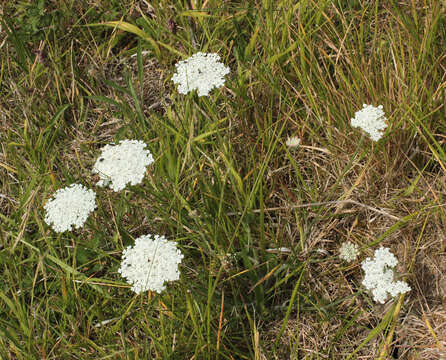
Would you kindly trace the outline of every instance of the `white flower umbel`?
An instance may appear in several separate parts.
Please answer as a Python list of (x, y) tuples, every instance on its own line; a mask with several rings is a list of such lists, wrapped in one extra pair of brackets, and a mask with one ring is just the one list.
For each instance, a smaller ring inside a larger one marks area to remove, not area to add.
[(393, 269), (397, 264), (398, 262), (395, 256), (386, 248), (381, 247), (375, 251), (373, 259), (369, 257), (362, 262), (362, 268), (365, 272), (365, 276), (362, 283), (368, 290), (371, 290), (375, 301), (384, 304), (388, 297), (388, 294), (393, 297), (407, 292), (412, 289), (404, 281), (393, 281), (394, 276)]
[(286, 142), (286, 146), (291, 147), (298, 147), (300, 145), (301, 141), (299, 137), (293, 136), (295, 137), (288, 137), (287, 141)]
[(340, 250), (340, 258), (348, 262), (350, 262), (355, 261), (359, 254), (358, 246), (355, 244), (349, 241), (342, 243)]
[(369, 134), (370, 138), (375, 141), (378, 141), (383, 135), (382, 131), (387, 127), (386, 120), (382, 105), (380, 105), (377, 107), (370, 105), (363, 104), (363, 108), (355, 113), (355, 117), (351, 119), (351, 125), (354, 127), (359, 127), (364, 131)]
[(135, 185), (141, 183), (145, 173), (146, 167), (154, 161), (153, 157), (149, 150), (145, 150), (146, 145), (144, 142), (136, 140), (121, 140), (118, 145), (106, 145), (103, 149), (93, 168), (92, 172), (98, 174), (100, 179), (97, 183), (98, 186), (105, 186), (109, 185), (115, 191), (119, 191), (125, 188), (128, 183)]
[(165, 289), (165, 282), (179, 280), (179, 275), (178, 266), (181, 262), (183, 255), (177, 247), (175, 242), (167, 241), (164, 236), (154, 235), (148, 234), (137, 238), (133, 247), (129, 246), (123, 251), (121, 267), (117, 270), (132, 286), (132, 290), (138, 294), (145, 291), (149, 290), (160, 293)]
[(72, 230), (72, 227), (79, 228), (83, 226), (90, 213), (96, 208), (95, 200), (96, 196), (93, 190), (87, 188), (80, 184), (73, 184), (68, 187), (62, 188), (58, 190), (53, 194), (53, 198), (44, 205), (44, 209), (46, 210), (45, 221), (48, 225), (52, 225), (53, 229), (57, 232), (63, 232), (67, 230)]
[(172, 80), (175, 84), (179, 84), (178, 89), (179, 93), (186, 94), (190, 91), (198, 90), (198, 96), (208, 96), (210, 91), (215, 87), (216, 88), (223, 86), (225, 81), (224, 76), (230, 72), (230, 69), (220, 62), (219, 63), (220, 57), (217, 53), (206, 53), (198, 52), (188, 59), (178, 62), (176, 65), (177, 72), (173, 75)]

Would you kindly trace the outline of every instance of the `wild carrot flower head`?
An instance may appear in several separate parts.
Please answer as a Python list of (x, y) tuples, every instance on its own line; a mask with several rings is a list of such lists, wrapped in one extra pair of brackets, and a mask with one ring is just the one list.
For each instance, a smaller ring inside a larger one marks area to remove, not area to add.
[(53, 198), (44, 205), (44, 209), (46, 210), (45, 221), (48, 225), (52, 225), (53, 229), (57, 232), (63, 232), (67, 230), (72, 230), (72, 227), (79, 228), (83, 226), (90, 213), (96, 208), (95, 199), (96, 195), (92, 190), (87, 188), (80, 184), (73, 184), (68, 187), (62, 188), (58, 190), (53, 194)]
[(289, 147), (298, 147), (300, 145), (301, 141), (301, 139), (296, 136), (292, 136), (294, 137), (288, 137), (286, 142), (286, 146)]
[(188, 59), (178, 62), (176, 65), (177, 72), (173, 75), (172, 80), (175, 84), (179, 84), (178, 89), (179, 93), (186, 94), (190, 91), (198, 90), (198, 96), (208, 96), (210, 91), (215, 87), (216, 88), (223, 86), (225, 81), (224, 76), (230, 72), (230, 69), (220, 62), (219, 63), (220, 57), (217, 53), (206, 53), (198, 52)]
[(118, 145), (106, 145), (102, 150), (102, 152), (95, 164), (92, 172), (98, 174), (100, 178), (97, 184), (99, 186), (105, 186), (109, 185), (115, 191), (119, 191), (125, 188), (128, 183), (135, 185), (141, 183), (145, 173), (147, 166), (151, 164), (154, 160), (149, 150), (145, 150), (146, 145), (144, 142), (136, 140), (121, 140)]
[(359, 254), (358, 246), (355, 244), (349, 241), (343, 243), (340, 249), (340, 258), (348, 262), (350, 262), (355, 261)]
[(373, 259), (369, 257), (362, 262), (362, 268), (365, 272), (365, 276), (362, 283), (368, 290), (371, 290), (375, 301), (384, 304), (388, 297), (388, 294), (393, 297), (399, 294), (407, 293), (410, 289), (407, 283), (400, 281), (394, 281), (394, 276), (393, 269), (397, 264), (398, 262), (395, 256), (386, 248), (381, 247), (375, 251)]
[(359, 127), (369, 135), (372, 140), (377, 141), (381, 138), (383, 134), (382, 131), (387, 127), (386, 120), (382, 105), (380, 105), (377, 107), (370, 105), (363, 104), (363, 108), (355, 113), (355, 117), (351, 119), (351, 125), (354, 127)]
[(132, 290), (139, 294), (140, 293), (149, 290), (160, 293), (166, 288), (164, 282), (178, 280), (179, 276), (178, 266), (181, 262), (183, 255), (177, 247), (175, 242), (169, 241), (163, 236), (148, 234), (137, 238), (133, 247), (129, 246), (123, 251), (121, 267), (117, 270), (132, 286)]

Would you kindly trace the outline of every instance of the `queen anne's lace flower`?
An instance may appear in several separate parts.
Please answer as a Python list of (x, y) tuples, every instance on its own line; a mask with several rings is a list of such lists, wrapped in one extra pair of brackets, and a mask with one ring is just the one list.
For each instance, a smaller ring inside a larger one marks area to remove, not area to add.
[(340, 258), (348, 262), (355, 261), (359, 254), (358, 246), (355, 244), (349, 241), (342, 243), (340, 250)]
[(102, 152), (95, 164), (92, 172), (97, 174), (101, 177), (97, 184), (99, 186), (106, 186), (111, 183), (111, 188), (115, 191), (121, 191), (129, 182), (132, 186), (141, 183), (145, 173), (146, 167), (154, 161), (153, 157), (149, 150), (145, 150), (146, 145), (144, 142), (136, 140), (121, 140), (118, 145), (106, 145), (102, 150)]
[(370, 138), (375, 141), (378, 141), (383, 135), (382, 131), (387, 127), (386, 120), (382, 105), (380, 105), (377, 107), (370, 105), (363, 104), (363, 109), (355, 113), (355, 117), (351, 119), (351, 125), (354, 127), (359, 127), (364, 131), (369, 134)]
[(375, 251), (373, 260), (369, 257), (362, 262), (362, 268), (365, 272), (365, 276), (362, 283), (368, 290), (371, 290), (375, 301), (384, 304), (387, 299), (389, 294), (393, 297), (407, 292), (411, 289), (408, 284), (402, 281), (393, 281), (394, 276), (393, 269), (397, 264), (398, 262), (395, 256), (386, 248), (381, 247)]
[(82, 227), (91, 212), (96, 208), (95, 199), (96, 195), (92, 190), (87, 188), (80, 184), (72, 184), (71, 186), (60, 189), (55, 192), (52, 199), (47, 202), (44, 206), (45, 211), (46, 209), (45, 221), (48, 225), (52, 225), (53, 229), (57, 232), (63, 232), (67, 230), (72, 230), (72, 227), (77, 228)]
[(181, 262), (183, 255), (177, 247), (175, 242), (167, 241), (164, 236), (154, 235), (149, 234), (136, 238), (134, 247), (128, 246), (123, 252), (121, 267), (117, 270), (126, 279), (129, 284), (132, 284), (132, 290), (139, 294), (140, 293), (149, 290), (160, 293), (165, 289), (164, 282), (178, 280), (179, 276), (178, 266)]
[(301, 141), (297, 136), (293, 136), (295, 137), (288, 137), (286, 142), (286, 146), (291, 147), (298, 147), (300, 145)]
[(208, 96), (210, 91), (215, 87), (216, 88), (223, 86), (225, 81), (224, 76), (230, 72), (230, 69), (220, 62), (219, 63), (220, 57), (217, 53), (206, 53), (198, 52), (191, 57), (176, 64), (177, 72), (173, 75), (172, 79), (175, 84), (179, 84), (178, 89), (179, 93), (186, 94), (190, 91), (198, 90), (198, 96)]

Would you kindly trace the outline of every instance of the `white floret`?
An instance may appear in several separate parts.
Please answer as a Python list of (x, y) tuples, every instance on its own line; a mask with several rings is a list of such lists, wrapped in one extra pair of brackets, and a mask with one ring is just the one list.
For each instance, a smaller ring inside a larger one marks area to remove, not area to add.
[(359, 254), (359, 250), (357, 245), (349, 241), (343, 243), (340, 249), (340, 258), (348, 262), (349, 262), (355, 261)]
[(387, 290), (387, 288), (383, 286), (378, 287), (374, 288), (373, 287), (372, 292), (374, 301), (383, 304), (385, 303), (388, 297)]
[(67, 230), (72, 230), (72, 227), (79, 228), (83, 226), (90, 213), (97, 207), (95, 201), (96, 195), (93, 190), (87, 188), (80, 184), (73, 184), (68, 187), (63, 188), (58, 190), (53, 194), (53, 198), (44, 205), (44, 209), (46, 210), (45, 221), (48, 225), (52, 225), (53, 229), (57, 232), (63, 232)]
[(381, 247), (376, 250), (375, 249), (374, 258), (375, 263), (379, 264), (380, 267), (388, 266), (393, 268), (394, 267), (398, 264), (398, 262), (394, 254), (391, 253), (389, 248), (388, 248)]
[(399, 281), (392, 283), (388, 290), (390, 294), (392, 297), (396, 296), (401, 293), (405, 293), (411, 290), (411, 289), (407, 283), (402, 281)]
[(288, 137), (286, 142), (286, 146), (291, 147), (298, 147), (300, 145), (301, 141), (301, 139), (296, 136), (292, 137)]
[(387, 120), (384, 113), (382, 105), (375, 107), (371, 105), (363, 104), (363, 108), (355, 113), (355, 117), (351, 119), (351, 125), (354, 127), (359, 127), (364, 131), (369, 134), (370, 138), (375, 141), (378, 141), (383, 135), (382, 131), (384, 131), (387, 126), (385, 121)]
[(149, 290), (160, 293), (165, 289), (165, 282), (179, 280), (179, 275), (178, 266), (181, 262), (183, 255), (177, 247), (175, 242), (167, 241), (164, 236), (154, 235), (148, 234), (137, 238), (133, 247), (129, 246), (123, 251), (121, 267), (117, 270), (132, 286), (132, 290), (138, 294), (145, 291)]
[(388, 248), (381, 247), (375, 251), (373, 259), (369, 257), (362, 262), (362, 268), (365, 272), (365, 276), (362, 283), (368, 290), (371, 290), (375, 301), (383, 304), (387, 300), (389, 293), (391, 297), (408, 292), (410, 288), (407, 283), (400, 281), (394, 282), (394, 274), (393, 269), (397, 264), (397, 258), (392, 254)]
[(210, 91), (214, 88), (218, 88), (224, 85), (225, 80), (224, 76), (230, 72), (230, 69), (220, 62), (220, 56), (215, 53), (206, 53), (198, 52), (189, 58), (179, 62), (176, 65), (177, 72), (173, 75), (172, 80), (174, 83), (179, 85), (178, 88), (179, 93), (186, 94), (191, 91), (197, 90), (199, 96), (208, 96)]
[(106, 145), (103, 149), (93, 168), (92, 173), (98, 174), (100, 179), (97, 183), (98, 186), (105, 186), (109, 185), (115, 191), (119, 191), (125, 188), (126, 184), (136, 185), (142, 182), (146, 171), (146, 167), (154, 161), (153, 157), (149, 150), (145, 150), (146, 145), (144, 142), (136, 140), (121, 140), (118, 145)]

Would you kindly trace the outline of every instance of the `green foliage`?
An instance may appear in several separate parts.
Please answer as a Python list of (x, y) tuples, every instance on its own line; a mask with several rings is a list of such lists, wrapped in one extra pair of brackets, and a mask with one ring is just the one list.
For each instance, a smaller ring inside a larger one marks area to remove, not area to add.
[(38, 39), (40, 40), (44, 39), (45, 30), (52, 25), (57, 26), (57, 20), (61, 12), (56, 9), (48, 9), (49, 5), (46, 0), (38, 0), (31, 2), (25, 2), (23, 1), (18, 3), (15, 9), (15, 16), (11, 18), (13, 21), (13, 26), (18, 29), (18, 34), (34, 40)]

